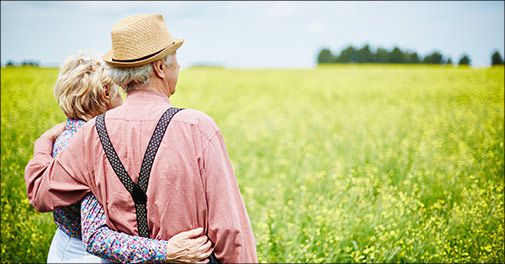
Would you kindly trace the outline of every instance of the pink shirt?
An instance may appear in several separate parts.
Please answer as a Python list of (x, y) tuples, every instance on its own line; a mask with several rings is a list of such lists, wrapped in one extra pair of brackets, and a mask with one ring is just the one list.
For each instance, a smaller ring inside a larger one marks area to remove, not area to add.
[[(220, 262), (230, 263), (235, 262), (248, 263), (257, 262), (255, 242), (248, 217), (220, 131), (213, 120), (205, 114), (195, 110), (185, 109), (174, 116), (168, 127), (153, 164), (147, 192), (148, 223), (152, 238), (167, 240), (177, 233), (198, 227), (204, 227), (209, 237), (215, 244), (215, 253)], [(33, 159), (29, 161), (25, 173), (28, 197), (32, 205), (40, 211), (50, 211), (59, 206), (67, 206), (79, 201), (90, 191), (95, 195), (104, 208), (107, 217), (107, 224), (113, 229), (130, 234), (138, 234), (134, 203), (131, 197), (114, 172), (107, 159), (95, 128), (95, 119), (91, 119), (74, 137), (67, 148), (53, 160), (51, 153), (53, 143), (49, 138), (41, 137), (35, 142)], [(132, 180), (136, 182), (145, 150), (160, 117), (170, 106), (168, 99), (165, 95), (147, 91), (136, 91), (129, 94), (124, 104), (106, 113), (106, 125), (113, 146)]]

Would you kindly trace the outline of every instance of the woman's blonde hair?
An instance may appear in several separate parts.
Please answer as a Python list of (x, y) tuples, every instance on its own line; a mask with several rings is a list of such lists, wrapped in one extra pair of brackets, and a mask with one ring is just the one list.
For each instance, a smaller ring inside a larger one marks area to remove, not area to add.
[[(61, 108), (68, 118), (88, 120), (106, 111), (107, 105), (116, 95), (119, 91), (109, 75), (102, 61), (89, 55), (85, 55), (82, 51), (76, 55), (68, 57), (60, 69), (57, 82), (54, 87), (54, 95)], [(108, 86), (108, 97), (104, 87)]]

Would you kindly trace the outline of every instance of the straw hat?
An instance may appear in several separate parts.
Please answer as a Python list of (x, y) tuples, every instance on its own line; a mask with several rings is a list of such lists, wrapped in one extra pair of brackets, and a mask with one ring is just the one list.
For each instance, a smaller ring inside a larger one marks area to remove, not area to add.
[(127, 17), (117, 22), (112, 28), (111, 36), (112, 40), (112, 49), (102, 57), (105, 62), (110, 65), (116, 67), (134, 67), (144, 65), (157, 60), (161, 59), (177, 50), (182, 44), (184, 40), (180, 39), (174, 39), (169, 32), (165, 23), (162, 15), (158, 14), (142, 14)]

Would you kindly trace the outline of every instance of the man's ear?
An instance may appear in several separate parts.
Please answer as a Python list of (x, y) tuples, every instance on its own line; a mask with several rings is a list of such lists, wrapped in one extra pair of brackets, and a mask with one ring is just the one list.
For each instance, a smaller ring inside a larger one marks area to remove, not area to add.
[(158, 78), (163, 79), (166, 77), (164, 70), (166, 66), (162, 61), (163, 60), (158, 60), (156, 61), (151, 63), (151, 65), (153, 68), (153, 72)]

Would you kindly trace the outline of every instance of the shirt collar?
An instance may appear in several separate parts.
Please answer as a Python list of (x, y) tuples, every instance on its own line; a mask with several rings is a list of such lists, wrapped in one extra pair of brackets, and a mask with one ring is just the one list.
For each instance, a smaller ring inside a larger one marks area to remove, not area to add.
[(67, 118), (65, 126), (65, 130), (70, 130), (75, 132), (79, 130), (86, 122), (85, 120), (79, 119)]
[(169, 99), (166, 95), (159, 92), (148, 90), (141, 90), (135, 91), (135, 90), (128, 93), (126, 98), (125, 103), (134, 102), (138, 102), (165, 103), (169, 103)]

